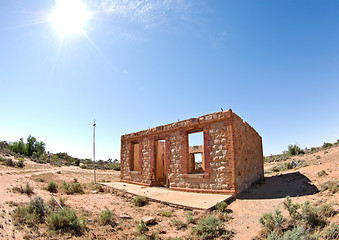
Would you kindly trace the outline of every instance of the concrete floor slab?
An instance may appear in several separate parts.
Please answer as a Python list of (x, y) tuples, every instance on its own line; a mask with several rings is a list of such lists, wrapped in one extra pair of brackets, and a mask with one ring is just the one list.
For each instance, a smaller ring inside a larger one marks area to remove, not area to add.
[(116, 190), (125, 191), (131, 194), (136, 195), (140, 195), (145, 196), (150, 199), (155, 201), (186, 208), (193, 209), (197, 209), (206, 210), (210, 209), (214, 207), (216, 203), (229, 200), (232, 198), (232, 195), (215, 194), (199, 193), (185, 192), (170, 190), (165, 188), (157, 187), (148, 187), (120, 182), (112, 182), (108, 183), (100, 183), (103, 185)]

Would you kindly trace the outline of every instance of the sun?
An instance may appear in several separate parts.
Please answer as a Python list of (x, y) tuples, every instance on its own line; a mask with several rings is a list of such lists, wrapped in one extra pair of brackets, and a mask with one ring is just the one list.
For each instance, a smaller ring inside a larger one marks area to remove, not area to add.
[(54, 24), (58, 32), (64, 36), (67, 35), (77, 33), (84, 33), (84, 26), (89, 17), (89, 13), (86, 9), (84, 4), (79, 0), (57, 0), (57, 5), (54, 11), (51, 16), (51, 20)]

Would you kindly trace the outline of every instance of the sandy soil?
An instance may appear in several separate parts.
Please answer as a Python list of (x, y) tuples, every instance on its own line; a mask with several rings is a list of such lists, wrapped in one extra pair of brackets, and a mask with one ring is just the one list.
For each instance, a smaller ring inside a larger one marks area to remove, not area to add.
[[(48, 238), (53, 239), (77, 238), (69, 235), (51, 235), (47, 230), (46, 224), (38, 229), (14, 226), (12, 222), (11, 214), (17, 205), (31, 201), (29, 196), (12, 191), (13, 187), (25, 186), (27, 182), (33, 187), (34, 193), (31, 197), (39, 194), (47, 203), (51, 198), (51, 194), (45, 189), (50, 180), (60, 184), (64, 181), (71, 182), (75, 178), (84, 185), (85, 194), (77, 195), (67, 195), (59, 191), (56, 195), (65, 197), (67, 206), (75, 209), (79, 215), (85, 216), (88, 220), (88, 231), (80, 239), (136, 239), (135, 227), (142, 217), (148, 216), (156, 218), (157, 224), (150, 227), (150, 232), (158, 233), (162, 238), (187, 236), (191, 233), (189, 227), (177, 230), (171, 220), (176, 219), (186, 222), (187, 210), (175, 208), (159, 203), (151, 202), (143, 207), (135, 207), (132, 203), (132, 196), (125, 193), (112, 192), (109, 188), (105, 192), (93, 193), (95, 186), (93, 182), (93, 170), (88, 170), (73, 166), (67, 167), (58, 167), (47, 164), (37, 164), (27, 159), (23, 169), (4, 166), (0, 164), (0, 239), (44, 239)], [(226, 228), (235, 232), (234, 239), (250, 239), (258, 235), (261, 229), (259, 219), (264, 212), (271, 212), (278, 208), (287, 216), (287, 212), (283, 208), (283, 202), (286, 196), (291, 196), (293, 202), (303, 203), (306, 199), (313, 203), (321, 201), (329, 203), (333, 202), (338, 211), (339, 193), (319, 192), (320, 185), (324, 182), (339, 178), (339, 146), (315, 153), (292, 158), (296, 160), (305, 160), (309, 166), (280, 173), (265, 173), (266, 180), (251, 187), (248, 191), (241, 194), (229, 206), (233, 219), (226, 224)], [(101, 226), (98, 222), (99, 214), (106, 207), (113, 211), (118, 222), (118, 227)], [(119, 181), (120, 173), (115, 171), (105, 171), (97, 170), (97, 181)], [(210, 213), (196, 210), (194, 214), (195, 218), (201, 218)], [(162, 215), (162, 211), (169, 211), (173, 214), (169, 218)], [(270, 163), (265, 165), (265, 171), (276, 165), (278, 163)], [(324, 169), (328, 175), (319, 177), (317, 173)], [(119, 215), (129, 215), (132, 219), (121, 219)], [(339, 218), (337, 214), (332, 220), (339, 223)]]

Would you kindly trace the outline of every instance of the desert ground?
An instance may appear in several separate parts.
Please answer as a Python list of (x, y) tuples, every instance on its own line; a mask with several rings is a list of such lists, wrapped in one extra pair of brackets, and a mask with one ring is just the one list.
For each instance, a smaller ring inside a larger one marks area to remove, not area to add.
[[(148, 237), (155, 239), (192, 239), (191, 230), (194, 224), (180, 224), (186, 222), (187, 213), (191, 212), (193, 217), (198, 220), (210, 214), (219, 215), (215, 212), (182, 209), (151, 201), (143, 207), (138, 207), (133, 204), (133, 196), (125, 192), (117, 192), (110, 189), (99, 189), (93, 182), (93, 170), (84, 169), (74, 166), (55, 166), (47, 164), (38, 164), (25, 157), (24, 168), (10, 167), (0, 164), (0, 239), (135, 239), (139, 236), (135, 227), (143, 217), (153, 217), (157, 223), (149, 226)], [(332, 193), (328, 191), (320, 191), (322, 184), (328, 180), (339, 180), (339, 146), (328, 148), (317, 152), (293, 157), (286, 161), (297, 160), (305, 160), (308, 166), (281, 172), (273, 172), (269, 170), (279, 163), (275, 162), (265, 164), (265, 180), (254, 185), (247, 191), (237, 196), (228, 206), (228, 214), (233, 218), (225, 223), (225, 228), (233, 232), (231, 239), (252, 239), (260, 235), (261, 227), (259, 220), (264, 213), (280, 209), (284, 216), (289, 216), (283, 205), (286, 196), (291, 196), (292, 201), (298, 203), (304, 203), (306, 199), (312, 203), (333, 203), (333, 207), (338, 213), (339, 205), (339, 193)], [(32, 227), (16, 223), (13, 219), (13, 212), (15, 208), (29, 202), (35, 195), (43, 198), (45, 203), (51, 202), (51, 193), (45, 189), (50, 181), (54, 181), (60, 187), (63, 181), (70, 183), (76, 181), (82, 184), (85, 194), (68, 195), (60, 190), (54, 194), (57, 199), (61, 196), (66, 199), (65, 205), (75, 210), (78, 216), (84, 216), (86, 220), (86, 230), (83, 235), (77, 236), (67, 233), (58, 233), (50, 231), (47, 223)], [(97, 182), (108, 182), (119, 181), (120, 172), (111, 170), (96, 170)], [(106, 207), (114, 213), (116, 222), (114, 226), (100, 224), (99, 218), (100, 214)], [(33, 189), (33, 195), (22, 194), (12, 189), (16, 187), (24, 186), (28, 183)], [(329, 220), (339, 224), (339, 213)], [(16, 159), (13, 157), (0, 153), (0, 157)], [(323, 170), (327, 173), (322, 176), (317, 174)]]

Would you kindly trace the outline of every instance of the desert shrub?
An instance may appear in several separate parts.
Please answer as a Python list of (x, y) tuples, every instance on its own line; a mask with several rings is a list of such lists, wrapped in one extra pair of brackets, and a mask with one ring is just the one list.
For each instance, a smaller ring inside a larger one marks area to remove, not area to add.
[(307, 231), (301, 226), (297, 226), (291, 230), (286, 231), (281, 239), (284, 240), (291, 240), (296, 239), (294, 240), (301, 239), (307, 239), (309, 238), (305, 238), (309, 235)]
[[(333, 208), (333, 204), (322, 204), (318, 206), (314, 205), (312, 206), (309, 201), (305, 201), (305, 203), (301, 205), (292, 203), (291, 199), (287, 197), (284, 204), (288, 211), (291, 218), (288, 222), (283, 218), (280, 212), (278, 214), (277, 209), (275, 216), (270, 213), (263, 214), (265, 215), (259, 219), (263, 227), (263, 235), (269, 239), (276, 240), (285, 240), (304, 239), (306, 240), (319, 239), (320, 235), (318, 233), (328, 224), (327, 217), (332, 217), (336, 213)], [(329, 232), (334, 229), (330, 229)], [(331, 233), (328, 234), (331, 236)]]
[(321, 185), (320, 187), (321, 191), (324, 191), (328, 190), (332, 193), (335, 193), (339, 191), (339, 180), (331, 180), (333, 181), (328, 181), (322, 184)]
[(146, 205), (148, 203), (148, 199), (144, 196), (135, 196), (133, 200), (133, 202), (135, 206), (140, 206), (138, 207)]
[(29, 226), (33, 226), (37, 224), (38, 223), (42, 223), (45, 221), (45, 217), (48, 212), (48, 208), (47, 207), (44, 203), (42, 198), (38, 196), (35, 196), (34, 199), (31, 199), (30, 203), (25, 206), (17, 207), (14, 211), (12, 216), (15, 225), (23, 224), (27, 224)]
[(179, 219), (175, 218), (173, 219), (171, 219), (171, 223), (175, 226), (176, 230), (179, 230), (187, 226), (186, 225), (186, 224)]
[(30, 213), (34, 213), (38, 215), (40, 222), (42, 223), (44, 222), (44, 218), (48, 211), (48, 209), (44, 202), (42, 198), (38, 196), (35, 196), (33, 200), (32, 198), (28, 206), (28, 209)]
[(48, 191), (53, 193), (57, 193), (57, 191), (58, 185), (54, 182), (52, 181), (48, 183), (47, 189)]
[(24, 193), (28, 195), (34, 194), (33, 193), (33, 189), (28, 182), (27, 182), (24, 189)]
[(294, 161), (294, 160), (291, 162), (279, 163), (278, 165), (271, 168), (270, 171), (277, 172), (281, 172), (292, 169), (297, 168), (308, 166), (307, 162), (303, 160)]
[(33, 195), (33, 189), (28, 182), (27, 182), (25, 186), (26, 187), (19, 186), (21, 187), (14, 187), (13, 186), (12, 191), (21, 193), (22, 194), (27, 194), (29, 197), (32, 193)]
[(24, 166), (24, 161), (20, 159), (21, 160), (19, 160), (16, 162), (15, 163), (16, 166), (20, 168), (23, 168)]
[(210, 215), (205, 218), (199, 221), (197, 227), (196, 227), (192, 229), (192, 233), (203, 239), (214, 239), (220, 236), (226, 237), (231, 235), (231, 232), (229, 232), (224, 229), (223, 222), (219, 220), (216, 220), (214, 216)]
[(291, 156), (286, 153), (284, 153), (285, 154), (272, 155), (264, 157), (264, 162), (270, 163), (271, 162), (277, 162), (284, 161), (290, 158)]
[(75, 159), (74, 164), (77, 166), (81, 165), (80, 164), (80, 159)]
[(23, 225), (27, 225), (30, 227), (35, 226), (38, 222), (38, 217), (36, 214), (32, 214), (28, 212), (27, 206), (20, 206), (16, 208), (15, 208), (12, 215), (13, 224), (16, 226), (23, 224)]
[[(60, 196), (59, 195), (58, 201), (61, 207), (65, 207), (65, 204), (66, 198), (64, 198)], [(56, 202), (53, 197), (52, 197), (49, 202), (49, 205), (53, 207), (53, 208), (57, 207), (59, 208), (58, 204)]]
[(320, 177), (328, 175), (325, 170), (322, 170), (318, 172), (317, 175)]
[(81, 184), (77, 182), (76, 182), (70, 185), (70, 192), (71, 194), (76, 193), (84, 193), (84, 192), (83, 188)]
[(116, 223), (114, 219), (114, 213), (110, 210), (108, 208), (104, 208), (106, 209), (104, 210), (100, 213), (100, 223), (103, 225), (112, 225), (112, 226), (116, 225)]
[(62, 186), (62, 188), (65, 192), (66, 194), (70, 195), (78, 193), (79, 194), (83, 194), (84, 192), (82, 185), (78, 182), (74, 182), (70, 184), (68, 184), (65, 182), (63, 182), (61, 188)]
[(311, 205), (309, 201), (305, 201), (301, 210), (301, 217), (303, 221), (309, 228), (322, 227), (324, 227), (327, 223), (325, 216), (319, 215), (316, 207), (312, 206)]
[(196, 221), (196, 219), (194, 217), (192, 212), (190, 210), (188, 213), (187, 211), (186, 218), (186, 223), (189, 224), (197, 222)]
[(326, 204), (321, 204), (321, 205), (317, 207), (317, 214), (321, 216), (330, 217), (334, 216), (336, 213), (336, 212), (333, 207), (333, 204), (328, 204), (324, 203)]
[(328, 142), (324, 142), (322, 147), (325, 148), (332, 147), (330, 146), (334, 145)]
[(109, 166), (109, 169), (114, 169), (112, 170), (120, 171), (120, 167), (121, 169), (120, 164), (119, 162), (113, 162), (115, 163), (111, 163)]
[(219, 202), (215, 205), (215, 209), (221, 212), (226, 212), (228, 205), (226, 202), (222, 201), (220, 202)]
[(264, 213), (264, 215), (259, 220), (263, 227), (265, 232), (270, 233), (273, 231), (280, 233), (282, 232), (284, 222), (286, 221), (286, 218), (283, 217), (280, 210), (276, 209), (275, 212), (274, 216), (270, 213)]
[(48, 221), (49, 227), (52, 230), (62, 232), (69, 232), (76, 235), (82, 235), (85, 229), (85, 219), (79, 219), (77, 216), (75, 211), (71, 209), (64, 209), (56, 213), (52, 213), (49, 217), (47, 221)]
[(149, 232), (149, 229), (143, 220), (141, 220), (139, 224), (137, 224), (136, 228), (138, 233), (141, 234), (145, 234), (148, 230)]
[(63, 207), (65, 206), (66, 198), (64, 198), (60, 196), (59, 196), (58, 200), (60, 205)]
[(170, 210), (166, 211), (168, 210), (161, 210), (159, 213), (160, 215), (166, 217), (170, 217), (173, 213), (174, 212)]
[(300, 220), (301, 218), (301, 216), (299, 212), (297, 211), (300, 207), (301, 206), (297, 203), (292, 203), (291, 198), (288, 196), (287, 196), (284, 202), (284, 205), (288, 211), (290, 216), (292, 219), (293, 220)]
[(335, 223), (333, 223), (324, 231), (323, 236), (324, 239), (339, 239), (339, 225)]
[(105, 190), (103, 186), (99, 184), (96, 184), (95, 187), (96, 191), (100, 192), (104, 192)]
[(292, 156), (295, 155), (304, 154), (304, 151), (296, 144), (292, 145), (288, 145), (288, 154)]
[(14, 161), (12, 159), (8, 158), (6, 159), (5, 160), (5, 165), (10, 167), (14, 167), (15, 165)]

